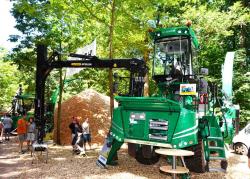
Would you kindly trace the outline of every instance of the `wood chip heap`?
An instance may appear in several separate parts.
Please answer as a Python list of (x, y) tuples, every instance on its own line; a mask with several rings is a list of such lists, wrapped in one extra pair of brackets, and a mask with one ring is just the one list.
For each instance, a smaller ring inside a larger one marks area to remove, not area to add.
[[(67, 100), (62, 103), (62, 112), (60, 137), (62, 145), (67, 145), (71, 144), (71, 132), (68, 125), (72, 122), (72, 116), (78, 117), (80, 124), (82, 124), (85, 119), (89, 117), (90, 131), (92, 140), (92, 144), (94, 143), (98, 144), (103, 144), (105, 138), (108, 131), (110, 127), (110, 114), (109, 110), (110, 106), (109, 97), (101, 94), (91, 89), (88, 89), (74, 96)], [(56, 135), (57, 131), (56, 127), (57, 119), (57, 108), (54, 115), (54, 139), (56, 142)]]

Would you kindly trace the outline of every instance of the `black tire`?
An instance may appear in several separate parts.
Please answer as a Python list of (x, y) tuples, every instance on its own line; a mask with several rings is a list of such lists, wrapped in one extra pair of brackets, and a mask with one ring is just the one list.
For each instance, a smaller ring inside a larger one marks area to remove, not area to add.
[(228, 164), (227, 160), (222, 160), (220, 164), (222, 169), (224, 169), (226, 172), (228, 165)]
[(205, 159), (205, 155), (204, 150), (202, 139), (199, 139), (198, 143), (197, 145), (186, 148), (186, 150), (190, 150), (194, 152), (194, 156), (192, 156), (184, 157), (184, 160), (187, 167), (191, 172), (202, 173), (208, 171), (208, 163)]
[(146, 165), (151, 165), (157, 163), (159, 161), (160, 155), (156, 153), (155, 152), (155, 148), (151, 146), (147, 145), (141, 145), (136, 152), (136, 154), (135, 159), (140, 163)]
[(247, 146), (242, 143), (236, 143), (234, 146), (235, 153), (238, 154), (243, 155), (247, 155), (248, 151), (248, 150)]

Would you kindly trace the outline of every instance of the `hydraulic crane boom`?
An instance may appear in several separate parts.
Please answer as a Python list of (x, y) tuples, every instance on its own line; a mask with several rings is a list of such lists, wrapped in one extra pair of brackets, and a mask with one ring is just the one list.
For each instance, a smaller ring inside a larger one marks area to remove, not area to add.
[(143, 96), (144, 81), (144, 77), (146, 73), (147, 69), (144, 61), (139, 59), (134, 58), (126, 59), (102, 59), (102, 60), (95, 56), (90, 56), (78, 54), (70, 54), (71, 57), (75, 57), (81, 59), (79, 60), (61, 61), (61, 55), (55, 51), (50, 58), (47, 58), (47, 47), (44, 45), (37, 45), (37, 58), (36, 81), (36, 85), (35, 108), (35, 118), (38, 128), (38, 136), (37, 140), (39, 144), (43, 142), (43, 138), (45, 134), (45, 119), (44, 115), (45, 109), (44, 104), (45, 82), (47, 77), (51, 71), (55, 68), (62, 68), (64, 67), (77, 68), (123, 68), (129, 70), (130, 72), (129, 96)]

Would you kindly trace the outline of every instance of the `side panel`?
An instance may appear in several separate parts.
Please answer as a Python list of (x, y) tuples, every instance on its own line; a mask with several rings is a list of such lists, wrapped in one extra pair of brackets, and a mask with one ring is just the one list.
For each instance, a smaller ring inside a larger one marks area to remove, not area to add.
[(122, 108), (123, 107), (119, 107), (114, 110), (113, 117), (111, 125), (110, 134), (113, 138), (120, 142), (123, 142), (124, 140), (124, 126), (123, 122), (124, 122), (121, 114)]
[(112, 121), (111, 135), (120, 142), (124, 142), (124, 139), (138, 140), (148, 142), (152, 142), (166, 144), (171, 144), (175, 148), (183, 148), (194, 145), (198, 144), (198, 121), (196, 118), (195, 112), (181, 107), (177, 104), (168, 100), (160, 98), (154, 98), (154, 100), (150, 100), (147, 98), (124, 98), (120, 97), (119, 99), (121, 106), (120, 106), (114, 110), (114, 117)]
[(132, 139), (137, 139), (149, 141), (168, 143), (170, 143), (179, 116), (179, 112), (156, 111), (145, 111), (124, 110), (122, 113), (124, 124), (125, 138)]
[(182, 108), (178, 122), (176, 126), (175, 132), (172, 139), (172, 144), (174, 148), (182, 148), (198, 144), (198, 119), (196, 119), (196, 113), (192, 111)]

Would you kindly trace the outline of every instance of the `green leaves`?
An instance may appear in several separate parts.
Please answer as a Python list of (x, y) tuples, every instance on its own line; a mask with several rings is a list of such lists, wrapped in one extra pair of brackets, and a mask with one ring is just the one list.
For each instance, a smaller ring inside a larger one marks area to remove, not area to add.
[[(227, 51), (237, 51), (239, 55), (236, 60), (234, 72), (235, 76), (234, 80), (235, 102), (240, 104), (242, 109), (242, 120), (248, 120), (247, 115), (249, 112), (249, 83), (248, 78), (249, 67), (245, 63), (247, 56), (250, 60), (250, 10), (245, 1), (212, 1), (182, 0), (178, 1), (150, 0), (143, 0), (139, 1), (129, 0), (124, 1), (116, 0), (115, 18), (115, 22), (113, 38), (113, 58), (126, 57), (135, 57), (142, 58), (146, 51), (150, 51), (151, 46), (151, 42), (148, 37), (148, 20), (157, 20), (159, 16), (160, 23), (163, 27), (180, 26), (184, 26), (187, 19), (193, 20), (192, 26), (198, 37), (201, 48), (198, 58), (201, 67), (205, 67), (210, 69), (210, 75), (208, 78), (219, 83), (221, 80), (221, 65), (224, 61), (225, 56)], [(97, 53), (99, 57), (108, 58), (109, 36), (111, 8), (112, 1), (104, 0), (13, 0), (14, 4), (12, 11), (17, 23), (16, 28), (22, 32), (24, 36), (11, 36), (12, 41), (19, 41), (19, 44), (8, 57), (11, 62), (16, 64), (24, 77), (25, 83), (30, 85), (30, 90), (34, 88), (34, 71), (36, 59), (35, 51), (35, 44), (40, 43), (48, 44), (50, 52), (53, 50), (60, 50), (65, 54), (72, 52), (97, 38)], [(107, 72), (89, 69), (81, 72), (78, 77), (82, 76), (85, 81), (76, 83), (72, 81), (72, 86), (69, 86), (70, 94), (78, 92), (86, 86), (96, 88), (101, 92), (108, 93), (107, 76)], [(50, 83), (50, 90), (54, 89), (58, 78), (57, 74), (53, 72)], [(67, 55), (63, 57), (66, 59)]]
[(0, 55), (0, 111), (3, 111), (8, 109), (8, 108), (11, 104), (12, 98), (15, 94), (19, 84), (20, 78), (20, 73), (17, 69), (17, 66), (9, 62), (5, 62), (3, 61), (3, 57), (4, 57), (6, 52), (2, 49), (1, 48)]

